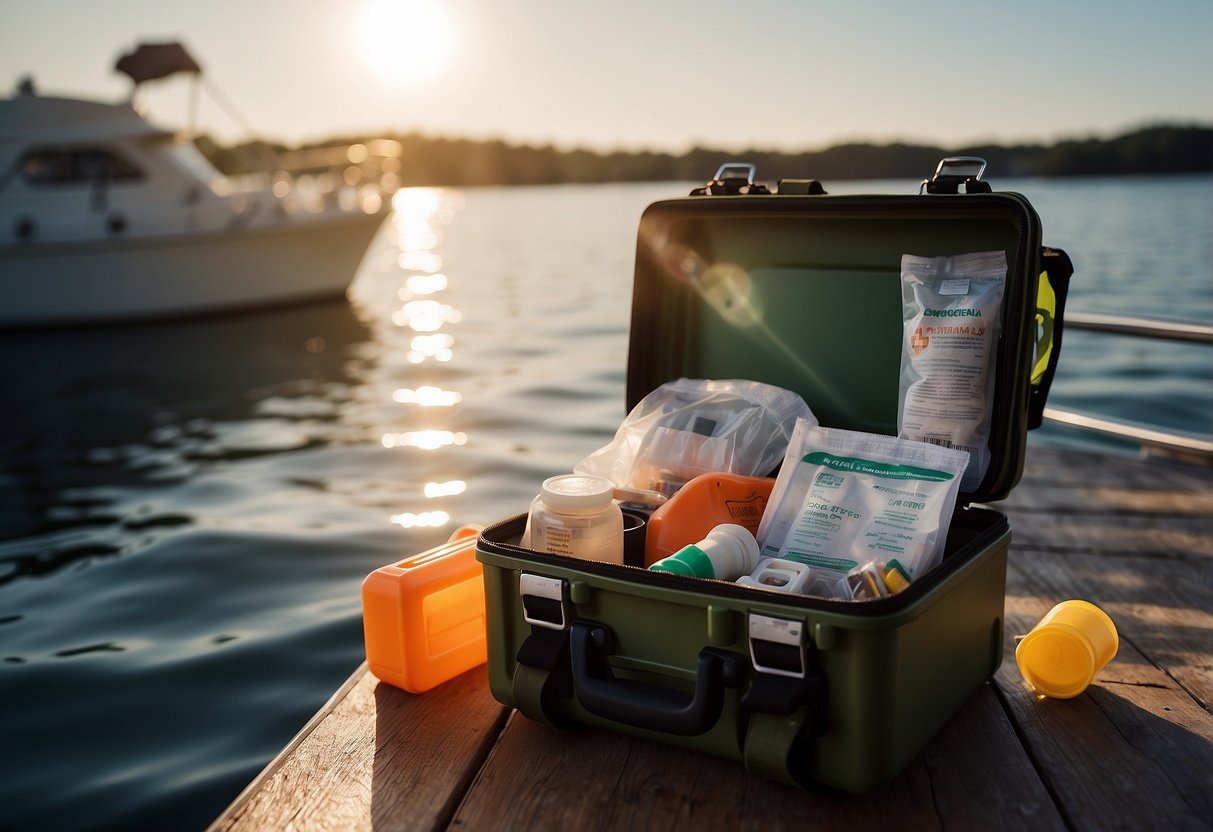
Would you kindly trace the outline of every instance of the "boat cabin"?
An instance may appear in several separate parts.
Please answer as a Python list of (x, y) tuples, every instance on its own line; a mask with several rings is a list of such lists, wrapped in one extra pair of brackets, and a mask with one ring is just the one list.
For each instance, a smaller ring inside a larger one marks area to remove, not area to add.
[(29, 91), (0, 102), (0, 242), (61, 242), (191, 232), (249, 220), (267, 206), (249, 194), (238, 192), (200, 153), (187, 136), (148, 123), (129, 102), (115, 104), (36, 95)]

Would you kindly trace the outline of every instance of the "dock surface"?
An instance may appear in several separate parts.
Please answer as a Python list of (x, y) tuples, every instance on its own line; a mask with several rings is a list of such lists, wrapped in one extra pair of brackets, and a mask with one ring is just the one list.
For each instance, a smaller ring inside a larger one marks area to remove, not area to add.
[[(565, 734), (530, 721), (493, 701), (483, 666), (419, 697), (379, 682), (363, 666), (214, 823), (212, 830), (651, 829), (956, 829), (1091, 830), (1124, 829), (1210, 830), (1213, 823), (1213, 468), (1161, 459), (1142, 459), (1034, 447), (1014, 496), (995, 506), (1010, 515), (1013, 534), (1008, 566), (1003, 665), (894, 781), (875, 795), (856, 797), (826, 791), (806, 793), (749, 776), (740, 764), (590, 728)], [(1070, 598), (1088, 599), (1110, 613), (1121, 635), (1119, 653), (1082, 695), (1070, 700), (1041, 699), (1027, 689), (1013, 659), (1015, 636), (1024, 634), (1057, 602)]]

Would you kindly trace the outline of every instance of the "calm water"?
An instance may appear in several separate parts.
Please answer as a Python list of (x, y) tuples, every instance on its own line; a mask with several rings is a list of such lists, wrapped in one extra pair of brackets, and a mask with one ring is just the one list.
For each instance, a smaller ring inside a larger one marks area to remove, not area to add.
[[(458, 524), (491, 520), (523, 509), (538, 483), (606, 442), (621, 419), (635, 222), (647, 202), (685, 192), (676, 184), (404, 192), (345, 302), (183, 324), (0, 335), (0, 708), (0, 828), (201, 828), (213, 819), (362, 661), (359, 584), (369, 570), (438, 543)], [(1156, 314), (1213, 323), (1213, 176), (1076, 181), (997, 181), (995, 186), (1027, 192), (1045, 219), (1046, 241), (1068, 248), (1078, 267), (1072, 309)], [(1213, 366), (1207, 351), (1070, 333), (1053, 403), (1200, 432), (1213, 432)], [(916, 191), (916, 183), (841, 183), (835, 191)], [(1090, 443), (1076, 432), (1045, 428), (1032, 442)]]

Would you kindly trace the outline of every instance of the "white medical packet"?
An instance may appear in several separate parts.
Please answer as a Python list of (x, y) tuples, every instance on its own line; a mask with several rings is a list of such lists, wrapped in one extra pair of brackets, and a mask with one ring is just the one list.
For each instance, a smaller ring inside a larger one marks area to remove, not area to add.
[(965, 451), (888, 436), (817, 426), (803, 420), (798, 422), (756, 536), (764, 558), (776, 557), (808, 565), (815, 572), (807, 590), (810, 594), (833, 596), (836, 584), (854, 567), (867, 561), (899, 561), (914, 580), (941, 561), (962, 475), (970, 457)]
[(961, 483), (961, 491), (972, 492), (981, 484), (990, 463), (989, 439), (995, 382), (996, 347), (1001, 329), (1001, 306), (1007, 271), (1006, 254), (1002, 250), (943, 257), (902, 256), (901, 269), (903, 308), (903, 342), (899, 398), (898, 436), (964, 450), (970, 454), (970, 464)]

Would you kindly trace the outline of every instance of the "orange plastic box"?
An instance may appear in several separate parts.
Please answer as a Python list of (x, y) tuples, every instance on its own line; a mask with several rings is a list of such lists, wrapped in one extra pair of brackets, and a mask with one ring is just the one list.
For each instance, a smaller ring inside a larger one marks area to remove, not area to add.
[(413, 693), (422, 693), (486, 661), (485, 598), (481, 564), (475, 558), (476, 540), (481, 527), (465, 526), (456, 531), (446, 543), (368, 574), (362, 585), (364, 633), (368, 667), (379, 680)]

